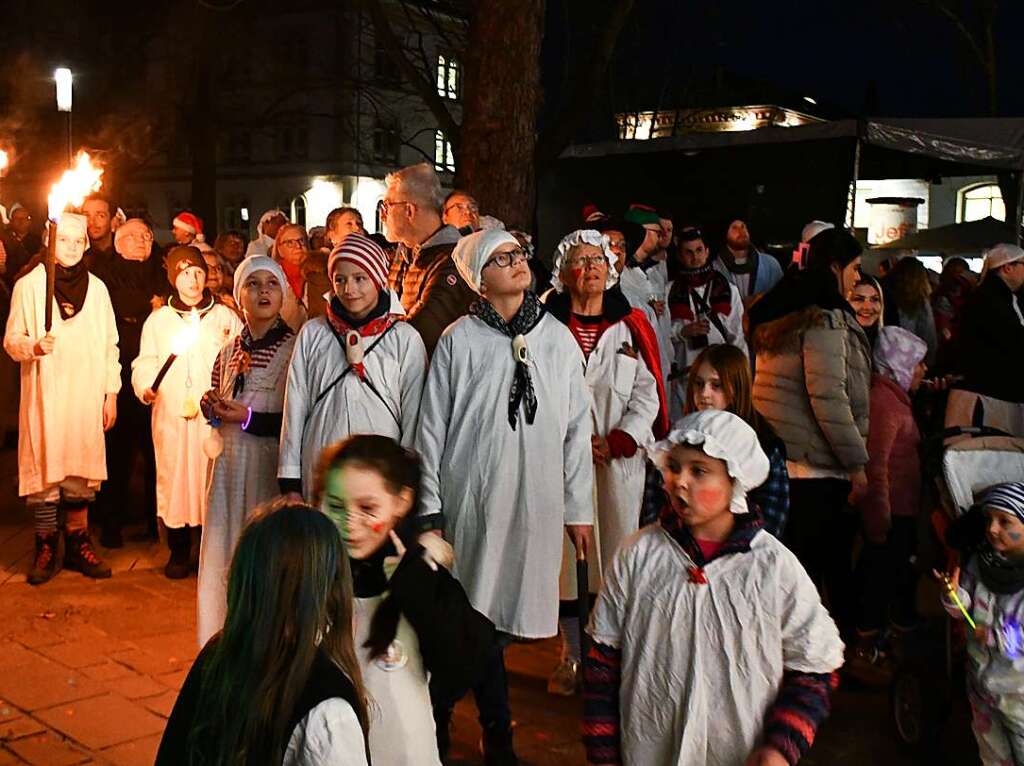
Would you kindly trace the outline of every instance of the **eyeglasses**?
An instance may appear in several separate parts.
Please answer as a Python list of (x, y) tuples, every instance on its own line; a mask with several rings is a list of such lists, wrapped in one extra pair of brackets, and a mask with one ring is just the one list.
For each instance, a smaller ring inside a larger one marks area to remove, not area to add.
[(121, 235), (124, 239), (131, 240), (140, 241), (144, 243), (152, 243), (154, 239), (152, 235), (147, 232), (141, 233), (126, 233)]
[(280, 245), (288, 247), (306, 247), (306, 240), (303, 238), (290, 238), (288, 239), (282, 239)]
[(601, 255), (594, 255), (590, 256), (575, 257), (570, 259), (565, 262), (571, 267), (576, 267), (585, 268), (589, 266), (598, 267), (602, 264), (607, 264), (607, 260), (605, 256)]
[(388, 217), (391, 208), (400, 205), (408, 205), (415, 206), (416, 203), (410, 201), (394, 200), (385, 200), (387, 199), (381, 201), (380, 206), (380, 212), (382, 217)]
[(522, 262), (528, 261), (531, 255), (521, 248), (517, 248), (509, 251), (496, 254), (486, 262), (483, 268), (493, 265), (499, 268), (507, 268)]
[(476, 214), (480, 211), (477, 205), (470, 203), (453, 203), (444, 209), (444, 213), (448, 213), (453, 210), (457, 210), (461, 212), (472, 214)]
[(612, 249), (620, 248), (624, 248), (626, 244), (624, 238), (609, 238), (609, 247)]

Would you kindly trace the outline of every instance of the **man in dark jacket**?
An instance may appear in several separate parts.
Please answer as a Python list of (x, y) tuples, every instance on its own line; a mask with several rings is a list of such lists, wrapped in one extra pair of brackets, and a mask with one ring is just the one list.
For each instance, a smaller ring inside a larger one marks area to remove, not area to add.
[(389, 274), (389, 286), (397, 293), (413, 327), (419, 331), (429, 354), (433, 351), (441, 335), (448, 325), (468, 311), (468, 307), (477, 296), (457, 272), (451, 254), (460, 235), (457, 229), (441, 222), (441, 187), (436, 173), (430, 164), (420, 163), (400, 170), (387, 176), (387, 190), (381, 206), (381, 217), (385, 236), (390, 241), (399, 243)]
[(97, 252), (90, 270), (106, 284), (114, 311), (119, 340), (122, 385), (118, 400), (118, 420), (106, 436), (108, 479), (97, 499), (97, 510), (101, 525), (101, 545), (108, 548), (122, 547), (121, 531), (130, 507), (129, 496), (137, 456), (141, 456), (144, 473), (144, 515), (150, 526), (150, 533), (155, 532), (155, 460), (150, 429), (150, 411), (135, 397), (131, 384), (132, 363), (139, 354), (142, 326), (153, 309), (153, 298), (166, 293), (165, 271), (159, 255), (153, 253), (153, 233), (142, 219), (131, 219), (116, 230), (111, 253)]
[(1024, 300), (1021, 295), (1024, 284), (1024, 250), (1012, 244), (998, 244), (986, 254), (983, 281), (966, 304), (961, 326), (959, 359), (960, 371), (965, 377), (964, 387), (977, 393), (1012, 402), (1024, 403)]

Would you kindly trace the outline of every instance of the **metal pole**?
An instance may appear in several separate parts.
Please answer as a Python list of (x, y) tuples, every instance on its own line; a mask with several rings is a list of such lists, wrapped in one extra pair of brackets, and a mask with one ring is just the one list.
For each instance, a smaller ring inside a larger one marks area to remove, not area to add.
[(72, 114), (69, 109), (66, 113), (67, 117), (66, 124), (67, 148), (67, 161), (69, 169), (73, 163), (72, 136)]
[(859, 179), (859, 175), (861, 156), (861, 140), (858, 134), (855, 145), (852, 179), (848, 200), (847, 209), (847, 225), (851, 232), (855, 229), (855, 220), (857, 196), (857, 184)]

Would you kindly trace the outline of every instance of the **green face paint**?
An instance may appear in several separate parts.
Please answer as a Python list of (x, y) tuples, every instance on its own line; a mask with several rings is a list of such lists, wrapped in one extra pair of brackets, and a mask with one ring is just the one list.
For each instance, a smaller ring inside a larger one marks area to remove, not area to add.
[(324, 499), (322, 506), (322, 510), (335, 524), (343, 540), (347, 543), (349, 534), (347, 504), (345, 489), (341, 476), (341, 469), (330, 470), (326, 478)]

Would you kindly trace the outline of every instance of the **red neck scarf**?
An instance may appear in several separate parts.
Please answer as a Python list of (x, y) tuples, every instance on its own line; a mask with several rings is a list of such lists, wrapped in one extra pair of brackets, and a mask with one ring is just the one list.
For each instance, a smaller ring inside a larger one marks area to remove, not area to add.
[(297, 299), (301, 302), (303, 299), (303, 293), (305, 281), (302, 270), (301, 265), (293, 264), (281, 258), (278, 262), (282, 268), (293, 292)]
[(719, 272), (713, 268), (710, 262), (701, 268), (681, 271), (674, 281), (667, 301), (672, 319), (680, 319), (684, 321), (694, 321), (695, 317), (690, 297), (695, 293), (705, 301), (712, 311), (724, 316), (729, 315), (731, 308), (731, 286), (727, 279)]

